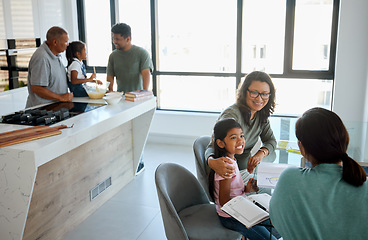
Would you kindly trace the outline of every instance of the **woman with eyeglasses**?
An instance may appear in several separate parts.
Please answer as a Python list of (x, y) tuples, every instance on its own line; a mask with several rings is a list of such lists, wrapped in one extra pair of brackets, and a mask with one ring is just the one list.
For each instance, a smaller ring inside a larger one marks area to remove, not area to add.
[[(245, 138), (245, 148), (243, 154), (236, 156), (238, 165), (245, 184), (251, 178), (256, 166), (261, 162), (263, 158), (275, 150), (276, 146), (276, 140), (272, 131), (268, 117), (274, 112), (275, 102), (275, 88), (270, 77), (267, 73), (259, 71), (254, 71), (247, 75), (238, 92), (236, 103), (224, 110), (220, 115), (218, 120), (232, 118), (239, 122), (243, 130)], [(219, 158), (214, 158), (214, 151), (211, 141), (206, 150), (205, 155), (209, 167), (222, 177), (227, 178), (231, 178), (234, 173), (234, 168), (229, 160), (223, 157)], [(254, 156), (249, 155), (251, 150), (257, 142), (260, 137), (263, 145)], [(253, 191), (259, 190), (255, 185)]]

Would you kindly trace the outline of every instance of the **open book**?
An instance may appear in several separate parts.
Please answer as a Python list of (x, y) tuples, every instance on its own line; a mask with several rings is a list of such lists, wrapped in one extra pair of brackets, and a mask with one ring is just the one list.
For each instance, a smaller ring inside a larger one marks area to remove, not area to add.
[(238, 196), (225, 203), (221, 209), (228, 214), (236, 219), (243, 224), (248, 228), (250, 228), (259, 223), (269, 218), (269, 213), (268, 213), (271, 196), (265, 193), (260, 194), (256, 194), (244, 197), (245, 196)]

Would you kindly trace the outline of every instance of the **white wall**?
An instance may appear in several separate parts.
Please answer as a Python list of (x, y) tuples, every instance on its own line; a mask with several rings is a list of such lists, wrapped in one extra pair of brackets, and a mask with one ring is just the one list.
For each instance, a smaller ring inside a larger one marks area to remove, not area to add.
[(169, 144), (179, 144), (192, 145), (195, 139), (199, 136), (212, 134), (212, 128), (214, 125), (219, 114), (203, 113), (190, 113), (186, 112), (164, 111), (156, 111), (153, 120), (148, 140), (150, 142), (159, 142)]
[(368, 1), (364, 0), (341, 0), (339, 27), (338, 38), (335, 78), (335, 86), (334, 93), (333, 110), (341, 116), (346, 121), (368, 121), (367, 99), (368, 61)]
[(340, 13), (337, 52), (336, 64), (333, 109), (343, 120), (350, 134), (350, 138), (349, 153), (351, 153), (352, 157), (359, 161), (368, 161), (367, 125), (368, 119), (368, 16), (367, 12), (368, 8), (368, 1), (364, 0), (341, 0), (340, 5)]

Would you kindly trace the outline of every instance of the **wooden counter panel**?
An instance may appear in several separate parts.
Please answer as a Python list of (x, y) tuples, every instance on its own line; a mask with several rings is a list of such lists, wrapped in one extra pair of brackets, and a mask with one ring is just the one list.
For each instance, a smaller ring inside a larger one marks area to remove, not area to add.
[[(133, 156), (132, 133), (132, 124), (129, 122), (104, 134), (57, 158), (39, 167), (37, 174), (23, 238), (27, 240), (41, 239), (62, 239), (66, 234), (72, 230), (133, 179), (134, 173), (132, 160)], [(90, 190), (110, 176), (112, 177), (112, 185), (104, 191), (92, 201), (90, 201)]]

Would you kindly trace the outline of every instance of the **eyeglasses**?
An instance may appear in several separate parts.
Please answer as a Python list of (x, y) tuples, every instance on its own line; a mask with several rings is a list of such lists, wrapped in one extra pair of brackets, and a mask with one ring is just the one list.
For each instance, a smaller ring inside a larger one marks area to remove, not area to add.
[(252, 98), (257, 98), (258, 96), (262, 96), (260, 97), (264, 100), (269, 99), (269, 98), (271, 94), (272, 93), (260, 93), (256, 91), (252, 91), (248, 89), (246, 90), (249, 92), (249, 96)]

